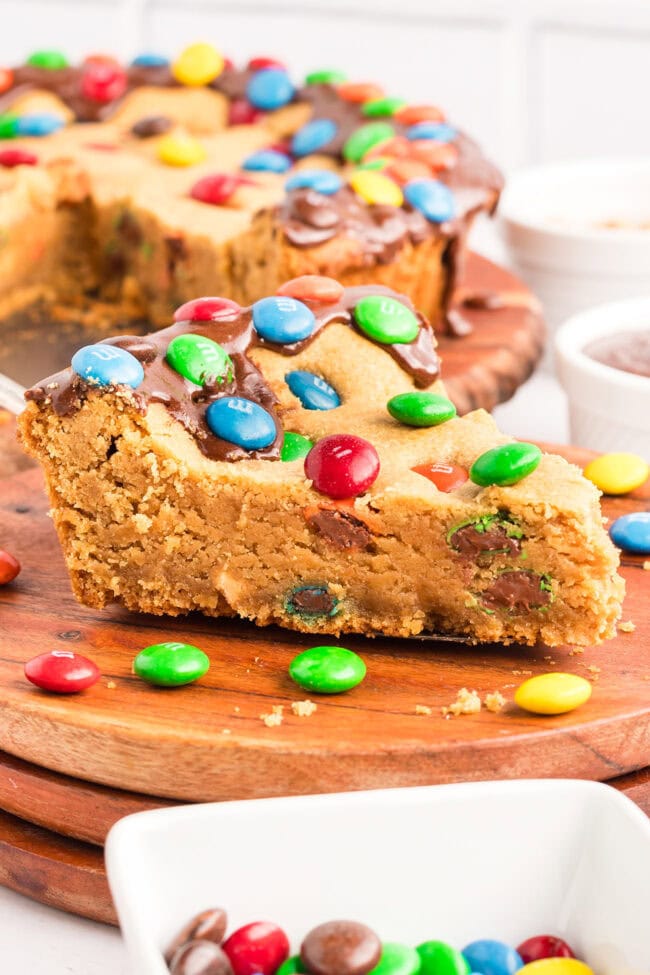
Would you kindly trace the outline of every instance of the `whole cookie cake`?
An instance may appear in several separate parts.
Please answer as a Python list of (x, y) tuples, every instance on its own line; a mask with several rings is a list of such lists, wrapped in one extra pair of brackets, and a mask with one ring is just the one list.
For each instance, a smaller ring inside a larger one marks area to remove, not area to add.
[(596, 488), (565, 460), (504, 436), (483, 410), (459, 418), (441, 383), (434, 331), (408, 298), (377, 284), (349, 287), (324, 276), (302, 276), (245, 308), (230, 299), (200, 298), (180, 306), (170, 327), (144, 337), (121, 336), (79, 349), (68, 368), (31, 388), (20, 424), (25, 446), (44, 466), (55, 524), (78, 599), (97, 608), (116, 601), (135, 611), (175, 615), (197, 610), (211, 616), (238, 615), (262, 625), (273, 623), (308, 632), (408, 636), (429, 630), (467, 636), (469, 640), (591, 644), (613, 635), (623, 596), (617, 553), (603, 527)]
[(258, 57), (239, 69), (206, 42), (187, 47), (173, 63), (154, 55), (140, 55), (127, 68), (107, 56), (93, 56), (73, 67), (59, 51), (37, 51), (18, 67), (0, 69), (0, 317), (37, 301), (77, 302), (92, 298), (94, 318), (122, 316), (164, 326), (175, 307), (199, 294), (225, 294), (244, 305), (273, 293), (284, 280), (310, 273), (329, 275), (348, 286), (375, 282), (408, 294), (437, 327), (462, 329), (463, 323), (447, 312), (467, 233), (476, 213), (495, 209), (503, 180), (472, 140), (452, 125), (434, 103), (413, 104), (387, 94), (378, 85), (349, 81), (337, 70), (315, 71), (297, 86), (280, 61)]

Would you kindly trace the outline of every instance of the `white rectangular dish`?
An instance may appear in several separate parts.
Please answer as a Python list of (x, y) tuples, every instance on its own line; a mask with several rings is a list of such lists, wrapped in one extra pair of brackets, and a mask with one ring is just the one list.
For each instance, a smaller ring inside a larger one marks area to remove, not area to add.
[(326, 920), (340, 918), (364, 921), (384, 940), (415, 944), (436, 937), (460, 947), (477, 938), (497, 938), (514, 945), (535, 934), (551, 933), (563, 936), (599, 975), (646, 975), (650, 970), (650, 822), (632, 802), (608, 786), (585, 781), (531, 780), (468, 784), (186, 806), (143, 813), (123, 819), (110, 831), (106, 851), (109, 880), (135, 974), (166, 975), (162, 951), (186, 921), (203, 909), (218, 905), (228, 910), (230, 931), (252, 920), (271, 920), (284, 927), (295, 951), (310, 928)]

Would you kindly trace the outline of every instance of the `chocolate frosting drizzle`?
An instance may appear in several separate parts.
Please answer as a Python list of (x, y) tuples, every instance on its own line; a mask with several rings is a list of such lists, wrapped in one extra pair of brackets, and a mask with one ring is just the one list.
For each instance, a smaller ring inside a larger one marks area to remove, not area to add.
[[(184, 321), (145, 337), (121, 336), (105, 340), (105, 344), (116, 345), (127, 350), (141, 362), (144, 368), (144, 380), (135, 391), (123, 386), (143, 415), (150, 403), (160, 403), (192, 435), (203, 454), (213, 460), (234, 461), (245, 459), (278, 460), (284, 436), (278, 399), (261, 372), (248, 355), (253, 347), (266, 347), (289, 358), (308, 346), (327, 325), (336, 322), (347, 325), (358, 331), (352, 309), (366, 295), (388, 295), (396, 298), (414, 311), (409, 299), (381, 286), (347, 288), (338, 303), (313, 303), (311, 307), (316, 319), (314, 330), (307, 339), (287, 345), (266, 342), (254, 329), (251, 308), (245, 308), (217, 321)], [(211, 402), (224, 396), (239, 396), (258, 403), (272, 415), (276, 429), (275, 441), (268, 447), (257, 451), (247, 451), (232, 443), (215, 436), (206, 423), (205, 412)], [(232, 382), (220, 382), (214, 377), (208, 377), (204, 386), (197, 386), (174, 370), (166, 361), (167, 348), (173, 337), (187, 333), (205, 336), (223, 346), (233, 362)], [(418, 336), (411, 343), (390, 345), (377, 344), (387, 351), (420, 389), (429, 386), (439, 376), (439, 362), (432, 328), (422, 316), (416, 312), (419, 324)], [(70, 415), (80, 408), (90, 392), (115, 391), (115, 387), (98, 387), (87, 382), (69, 368), (54, 375), (26, 392), (26, 400), (49, 406), (60, 416)]]

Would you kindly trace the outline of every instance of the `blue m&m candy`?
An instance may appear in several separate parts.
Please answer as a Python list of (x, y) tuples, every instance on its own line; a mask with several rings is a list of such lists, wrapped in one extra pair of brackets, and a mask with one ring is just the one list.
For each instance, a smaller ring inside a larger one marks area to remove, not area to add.
[(86, 346), (77, 351), (72, 358), (71, 363), (73, 370), (82, 378), (90, 384), (102, 387), (112, 385), (127, 385), (136, 389), (144, 379), (144, 369), (136, 357), (126, 350), (116, 346), (100, 344)]
[(164, 67), (169, 64), (169, 59), (161, 55), (153, 53), (145, 52), (136, 56), (131, 63), (133, 67), (143, 67), (148, 68)]
[(324, 118), (314, 120), (307, 123), (295, 133), (291, 145), (292, 152), (297, 156), (304, 156), (316, 152), (331, 141), (337, 133), (338, 125), (331, 119)]
[(403, 190), (405, 198), (414, 208), (418, 210), (430, 221), (434, 223), (442, 223), (453, 218), (456, 211), (453, 194), (447, 185), (435, 179), (422, 178), (413, 180), (406, 184)]
[(516, 950), (503, 942), (487, 939), (482, 939), (473, 942), (465, 947), (461, 952), (467, 962), (471, 971), (478, 972), (482, 975), (513, 975), (523, 967), (523, 960)]
[(18, 117), (16, 125), (16, 134), (20, 136), (45, 136), (51, 134), (64, 126), (64, 120), (58, 115), (51, 113), (32, 113)]
[(300, 341), (309, 337), (313, 332), (315, 325), (315, 317), (312, 311), (302, 302), (291, 297), (275, 296), (260, 300), (252, 306), (252, 314), (254, 327), (260, 336), (268, 341), (285, 344)]
[(267, 68), (254, 73), (247, 85), (246, 94), (250, 103), (257, 108), (268, 111), (278, 109), (291, 101), (295, 92), (294, 86), (286, 72), (278, 68)]
[(454, 140), (458, 134), (455, 128), (446, 123), (430, 121), (424, 121), (409, 127), (406, 133), (408, 139), (412, 140), (429, 139), (441, 142), (450, 142)]
[(276, 428), (272, 416), (260, 405), (250, 400), (240, 397), (227, 396), (212, 402), (206, 411), (205, 417), (209, 428), (215, 435), (247, 450), (258, 450), (270, 446), (276, 438)]
[(258, 151), (252, 154), (245, 159), (242, 164), (242, 169), (249, 171), (263, 171), (279, 173), (283, 173), (291, 168), (292, 163), (289, 157), (283, 153), (272, 149)]
[(610, 535), (615, 544), (626, 551), (639, 554), (650, 555), (650, 511), (628, 513), (615, 520), (610, 528)]
[(337, 173), (329, 170), (302, 170), (297, 172), (288, 179), (285, 184), (285, 189), (289, 191), (291, 190), (305, 188), (312, 189), (317, 192), (324, 195), (331, 195), (337, 192), (343, 186), (343, 181)]
[(298, 398), (305, 409), (312, 410), (329, 410), (338, 407), (341, 402), (339, 395), (325, 380), (313, 373), (306, 371), (296, 370), (285, 374), (285, 380), (292, 393)]

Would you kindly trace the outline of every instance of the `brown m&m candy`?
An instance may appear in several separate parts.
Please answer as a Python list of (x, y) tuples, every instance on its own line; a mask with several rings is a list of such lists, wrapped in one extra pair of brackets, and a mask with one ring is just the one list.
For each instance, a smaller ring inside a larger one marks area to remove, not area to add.
[(171, 975), (232, 975), (232, 968), (228, 958), (220, 947), (213, 942), (204, 940), (196, 940), (188, 943), (179, 948), (171, 962), (170, 969)]
[(174, 958), (179, 948), (192, 941), (207, 941), (219, 945), (223, 940), (227, 925), (227, 916), (226, 911), (220, 908), (214, 908), (203, 911), (190, 920), (174, 939), (165, 953), (165, 959), (169, 964)]
[(365, 975), (377, 965), (381, 956), (382, 945), (380, 939), (369, 927), (355, 921), (331, 921), (317, 926), (306, 937), (301, 947), (300, 958), (306, 970), (311, 975)]

